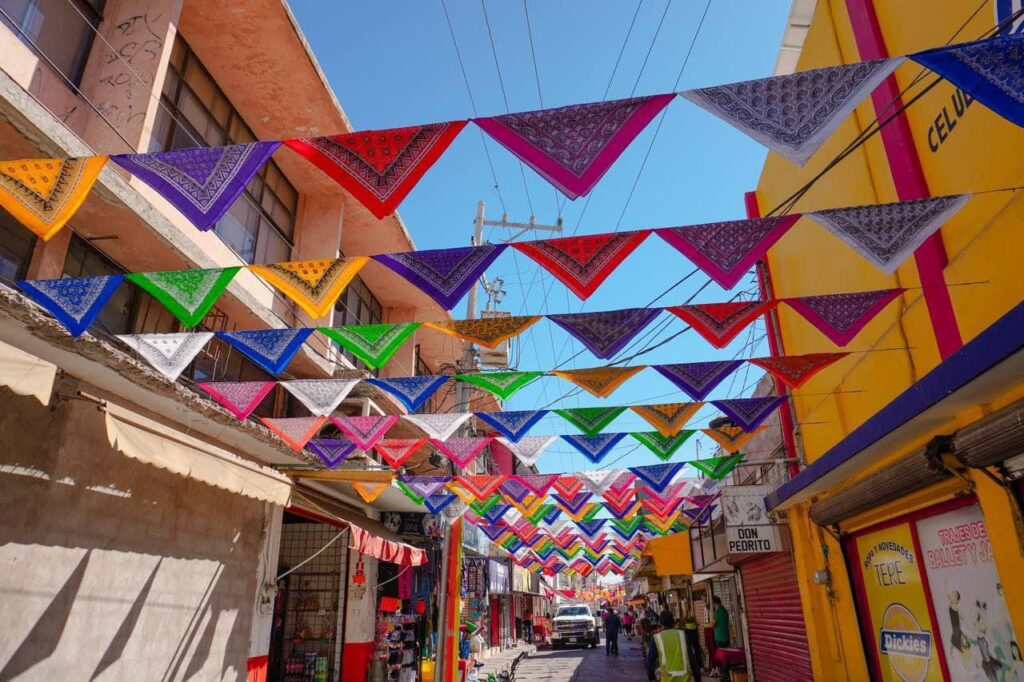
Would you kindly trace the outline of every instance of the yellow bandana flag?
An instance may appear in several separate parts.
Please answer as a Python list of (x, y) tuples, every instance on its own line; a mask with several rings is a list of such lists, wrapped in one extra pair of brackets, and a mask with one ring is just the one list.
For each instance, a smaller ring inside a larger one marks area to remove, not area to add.
[(58, 232), (75, 213), (84, 201), (107, 160), (105, 156), (96, 157), (59, 159), (25, 159), (0, 162), (0, 204), (20, 222), (45, 241)]

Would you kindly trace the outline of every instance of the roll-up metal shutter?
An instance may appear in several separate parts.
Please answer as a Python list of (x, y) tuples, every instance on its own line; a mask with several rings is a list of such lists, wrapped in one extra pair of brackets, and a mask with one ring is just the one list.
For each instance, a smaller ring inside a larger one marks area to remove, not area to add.
[(811, 664), (805, 624), (792, 554), (787, 552), (766, 555), (742, 564), (741, 570), (754, 679), (758, 682), (814, 682)]

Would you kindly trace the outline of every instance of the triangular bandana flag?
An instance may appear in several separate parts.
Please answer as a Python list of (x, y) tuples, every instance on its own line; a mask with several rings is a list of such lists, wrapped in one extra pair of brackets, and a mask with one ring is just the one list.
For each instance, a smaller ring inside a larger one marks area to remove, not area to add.
[(577, 526), (583, 535), (588, 538), (593, 538), (597, 536), (608, 522), (608, 519), (600, 519), (589, 521), (577, 522)]
[(364, 501), (369, 504), (375, 501), (384, 492), (391, 487), (391, 483), (373, 483), (353, 482), (352, 486)]
[(621, 414), (625, 411), (626, 407), (591, 407), (558, 409), (553, 411), (581, 431), (584, 435), (592, 437), (598, 434)]
[(513, 477), (503, 481), (500, 487), (500, 492), (517, 505), (522, 504), (528, 498), (532, 496), (531, 490), (517, 479)]
[(966, 203), (970, 195), (952, 195), (930, 198), (865, 206), (817, 211), (806, 214), (884, 272), (890, 274)]
[(496, 372), (461, 374), (454, 375), (456, 380), (470, 383), (491, 393), (503, 400), (508, 400), (518, 391), (537, 378), (543, 376), (543, 372), (533, 371), (531, 372)]
[(731, 472), (743, 459), (745, 455), (742, 453), (737, 453), (731, 455), (700, 460), (692, 460), (690, 464), (711, 478), (717, 480), (721, 480)]
[(478, 280), (483, 273), (507, 246), (485, 244), (480, 246), (418, 251), (377, 255), (373, 258), (394, 271), (433, 299), (446, 310), (451, 310)]
[(402, 476), (398, 480), (405, 485), (422, 498), (426, 498), (435, 494), (443, 488), (453, 479), (448, 476)]
[(764, 369), (788, 386), (793, 389), (797, 389), (804, 385), (813, 376), (835, 362), (849, 355), (849, 353), (839, 352), (835, 353), (821, 353), (787, 356), (749, 358), (749, 362)]
[(439, 159), (468, 121), (452, 121), (441, 123), (381, 130), (359, 131), (346, 134), (300, 139), (285, 140), (284, 145), (306, 158), (333, 179), (380, 220), (392, 214), (425, 173)]
[(776, 299), (771, 301), (742, 301), (719, 303), (672, 306), (667, 309), (689, 325), (716, 348), (723, 348), (728, 344), (753, 321), (773, 308), (777, 303)]
[(403, 415), (402, 419), (412, 423), (425, 433), (429, 438), (441, 440), (445, 440), (454, 435), (457, 430), (472, 417), (472, 413), (437, 413), (435, 414), (411, 414)]
[(602, 469), (604, 470), (582, 471), (578, 472), (577, 475), (588, 489), (595, 494), (602, 495), (621, 474), (623, 470), (617, 469)]
[(252, 179), (279, 146), (281, 142), (271, 141), (218, 147), (193, 147), (170, 151), (147, 154), (113, 155), (111, 159), (148, 185), (174, 206), (201, 231), (211, 230), (241, 194)]
[(608, 490), (609, 493), (621, 494), (625, 491), (633, 491), (632, 487), (637, 478), (635, 474), (629, 471), (622, 471), (619, 477), (614, 481), (612, 483)]
[(358, 450), (354, 442), (346, 438), (313, 438), (306, 443), (306, 448), (318, 457), (327, 468), (334, 469), (344, 460)]
[(23, 159), (0, 162), (0, 205), (23, 225), (45, 241), (58, 232), (75, 213), (87, 197), (100, 172), (107, 161), (106, 156), (83, 158), (49, 159)]
[(186, 328), (192, 328), (200, 324), (242, 267), (235, 266), (226, 268), (152, 272), (146, 273), (132, 273), (125, 275), (128, 280), (145, 291), (158, 301)]
[(758, 427), (786, 398), (782, 396), (763, 396), (761, 397), (724, 399), (711, 401), (712, 404), (723, 412), (735, 423), (747, 431), (751, 431)]
[(628, 520), (613, 519), (610, 521), (612, 530), (621, 536), (624, 540), (628, 542), (633, 539), (643, 522), (643, 519), (638, 516)]
[(633, 308), (599, 312), (566, 314), (548, 314), (547, 318), (561, 327), (580, 342), (598, 358), (608, 359), (618, 353), (661, 312), (661, 308)]
[(681, 402), (677, 403), (654, 404), (630, 407), (633, 411), (654, 427), (664, 437), (672, 436), (680, 432), (704, 403), (698, 402)]
[(503, 498), (500, 494), (492, 494), (485, 497), (479, 498), (474, 502), (470, 502), (469, 505), (472, 511), (476, 514), (481, 517), (496, 505), (501, 502)]
[(485, 448), (492, 442), (493, 437), (464, 437), (450, 438), (445, 441), (434, 439), (429, 439), (432, 445), (461, 468), (465, 468), (482, 453)]
[(398, 399), (410, 412), (416, 411), (447, 381), (448, 377), (443, 375), (439, 376), (425, 375), (421, 376), (382, 378), (369, 378), (364, 381), (377, 387)]
[(254, 381), (250, 382), (197, 382), (196, 386), (210, 395), (214, 400), (227, 409), (240, 420), (245, 420), (259, 404), (274, 388), (276, 384), (272, 381)]
[(685, 392), (694, 400), (701, 401), (727, 377), (743, 364), (742, 360), (715, 361), (659, 365), (651, 365), (654, 369), (676, 386)]
[(476, 417), (502, 434), (509, 441), (516, 443), (538, 422), (547, 414), (547, 410), (525, 410), (521, 411), (483, 412), (475, 413)]
[(633, 140), (672, 99), (674, 95), (649, 96), (576, 105), (473, 119), (480, 128), (557, 188), (571, 200), (588, 193)]
[(509, 526), (502, 524), (495, 524), (481, 523), (476, 526), (488, 539), (490, 542), (495, 543), (499, 542), (512, 531)]
[(612, 433), (608, 434), (598, 434), (595, 438), (582, 435), (563, 435), (560, 437), (571, 445), (593, 463), (598, 463), (625, 437), (626, 433)]
[(999, 115), (1019, 126), (1024, 126), (1024, 107), (1015, 84), (1020, 82), (1021, 74), (1021, 64), (1024, 59), (1024, 38), (1015, 30), (989, 39), (937, 48), (914, 54), (910, 58), (940, 75)]
[(459, 498), (456, 494), (448, 494), (437, 494), (424, 498), (423, 504), (431, 514), (438, 514)]
[(512, 452), (515, 457), (525, 466), (529, 466), (533, 465), (550, 445), (557, 440), (557, 436), (530, 436), (521, 438), (518, 442), (507, 442), (496, 441)]
[(348, 285), (369, 260), (365, 255), (360, 257), (294, 261), (248, 266), (249, 270), (253, 272), (287, 296), (306, 312), (314, 320), (326, 316), (334, 307), (337, 300)]
[(655, 499), (659, 504), (663, 505), (672, 500), (683, 496), (689, 491), (692, 485), (691, 481), (684, 479), (675, 482), (669, 485), (661, 491), (654, 491), (648, 485), (641, 486), (638, 497), (642, 497), (646, 499)]
[(631, 367), (606, 367), (564, 370), (552, 370), (551, 374), (559, 377), (587, 391), (598, 398), (606, 398), (627, 380), (644, 369), (647, 365), (639, 365)]
[(656, 516), (650, 515), (644, 517), (645, 523), (653, 530), (660, 535), (667, 535), (681, 515), (678, 511), (665, 518), (660, 518)]
[(294, 329), (271, 329), (244, 331), (217, 332), (217, 336), (238, 350), (268, 373), (274, 375), (283, 373), (290, 362), (298, 352), (312, 330), (308, 328), (296, 328)]
[(294, 396), (315, 416), (330, 416), (351, 391), (360, 382), (358, 380), (323, 379), (325, 380), (295, 380), (279, 382), (285, 389)]
[(587, 299), (621, 263), (630, 254), (651, 234), (650, 230), (577, 236), (512, 243), (513, 248), (527, 255), (572, 291), (580, 299)]
[(562, 512), (550, 503), (545, 503), (538, 506), (536, 510), (531, 514), (527, 518), (530, 523), (534, 525), (539, 525), (547, 516), (552, 510), (556, 511), (560, 514)]
[(762, 426), (748, 431), (739, 426), (724, 425), (722, 426), (705, 428), (700, 431), (711, 438), (723, 448), (727, 453), (734, 453), (741, 449), (752, 437), (767, 427)]
[(332, 417), (331, 420), (339, 430), (355, 443), (363, 451), (371, 451), (374, 446), (399, 419), (398, 415), (369, 415), (367, 416), (354, 416)]
[(415, 504), (420, 505), (424, 504), (424, 497), (417, 493), (404, 482), (401, 480), (396, 480), (393, 484)]
[(196, 356), (214, 336), (213, 332), (182, 333), (124, 335), (117, 335), (118, 339), (134, 350), (145, 359), (159, 372), (171, 381), (175, 381), (184, 369), (193, 361)]
[(88, 329), (124, 279), (124, 275), (108, 275), (104, 276), (68, 277), (54, 279), (24, 280), (15, 283), (30, 298), (49, 312), (56, 320), (62, 324), (71, 336), (78, 337)]
[(778, 76), (685, 91), (680, 95), (713, 114), (794, 163), (802, 166), (851, 112), (903, 62), (902, 57), (827, 67)]
[(542, 497), (548, 493), (552, 486), (559, 476), (559, 474), (519, 474), (514, 478), (531, 491), (535, 495)]
[(798, 213), (790, 215), (711, 223), (691, 226), (656, 229), (655, 233), (679, 251), (724, 289), (732, 289), (750, 269), (789, 229), (801, 217)]
[(334, 328), (326, 327), (318, 327), (319, 331), (360, 359), (371, 369), (380, 369), (412, 335), (421, 324), (416, 322), (388, 324), (354, 325)]
[(574, 496), (584, 489), (583, 483), (574, 476), (569, 475), (567, 476), (561, 476), (554, 481), (553, 487), (558, 494), (568, 498)]
[(680, 471), (686, 466), (686, 462), (677, 462), (645, 466), (631, 467), (630, 471), (636, 474), (639, 479), (654, 490), (659, 492), (665, 489), (673, 480)]
[(385, 438), (377, 441), (373, 449), (379, 456), (393, 468), (399, 467), (428, 442), (427, 438), (415, 439), (387, 439)]
[(489, 507), (484, 513), (480, 514), (482, 519), (490, 523), (496, 523), (500, 521), (513, 509), (511, 505), (503, 502), (498, 502)]
[(298, 418), (261, 418), (261, 422), (284, 441), (296, 452), (301, 451), (309, 440), (315, 436), (327, 421), (327, 417), (302, 417)]
[(685, 502), (682, 498), (677, 498), (664, 501), (653, 499), (644, 499), (641, 504), (647, 511), (649, 516), (661, 519), (665, 519), (675, 514)]
[(666, 461), (696, 432), (692, 430), (681, 430), (676, 435), (664, 436), (659, 432), (634, 432), (630, 434), (653, 453), (662, 461)]
[(798, 313), (829, 339), (835, 345), (841, 347), (847, 346), (865, 326), (892, 301), (900, 296), (905, 290), (901, 288), (892, 289), (788, 298), (782, 299), (786, 304)]
[(609, 502), (605, 501), (605, 508), (614, 519), (623, 519), (634, 516), (642, 507), (642, 502), (631, 499), (625, 501), (620, 505), (614, 505)]
[(579, 514), (593, 497), (593, 494), (589, 492), (580, 492), (570, 496), (564, 496), (558, 493), (553, 493), (551, 496), (555, 503), (571, 516)]
[[(516, 502), (514, 506), (519, 513), (524, 517), (521, 521), (528, 523), (527, 519), (534, 514), (544, 504), (544, 498), (535, 496), (528, 493), (520, 502)], [(508, 499), (512, 499), (509, 495), (505, 494)], [(517, 484), (521, 488), (521, 484)]]
[(609, 487), (602, 496), (607, 506), (614, 508), (621, 509), (634, 501), (636, 497), (636, 491), (632, 488), (628, 488), (621, 490), (614, 490)]
[(542, 316), (509, 316), (476, 319), (427, 322), (425, 326), (466, 341), (493, 349), (503, 342), (520, 334), (539, 320)]
[(454, 477), (457, 483), (479, 501), (487, 500), (497, 492), (500, 485), (504, 480), (504, 476), (474, 475), (463, 475)]

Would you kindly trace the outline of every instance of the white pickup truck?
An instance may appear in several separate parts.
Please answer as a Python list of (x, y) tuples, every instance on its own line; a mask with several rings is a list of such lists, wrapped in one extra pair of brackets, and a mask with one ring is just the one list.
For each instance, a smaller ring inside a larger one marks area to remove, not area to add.
[(552, 620), (552, 631), (550, 637), (552, 648), (558, 649), (568, 646), (585, 646), (597, 647), (600, 642), (600, 620), (587, 604), (561, 605), (557, 610)]

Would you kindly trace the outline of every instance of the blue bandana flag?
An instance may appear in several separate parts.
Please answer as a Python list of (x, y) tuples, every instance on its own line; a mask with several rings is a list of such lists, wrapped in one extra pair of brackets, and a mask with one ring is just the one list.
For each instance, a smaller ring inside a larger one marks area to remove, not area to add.
[(447, 380), (448, 376), (423, 376), (388, 378), (370, 378), (365, 381), (385, 391), (395, 397), (410, 411), (417, 411)]
[(547, 414), (548, 410), (526, 410), (520, 411), (485, 412), (475, 413), (475, 416), (497, 430), (512, 442), (517, 442), (541, 419)]
[(601, 461), (627, 434), (623, 433), (606, 433), (591, 437), (583, 435), (561, 435), (562, 439), (569, 443), (588, 459), (595, 464)]
[(217, 332), (217, 336), (238, 350), (268, 373), (274, 375), (283, 373), (287, 366), (297, 353), (306, 339), (313, 330), (309, 328), (299, 328), (295, 329), (272, 329), (245, 331)]
[(124, 279), (124, 275), (111, 275), (107, 276), (73, 277), (37, 280), (24, 280), (16, 282), (17, 286), (28, 296), (45, 309), (66, 328), (71, 335), (76, 337), (85, 332)]

